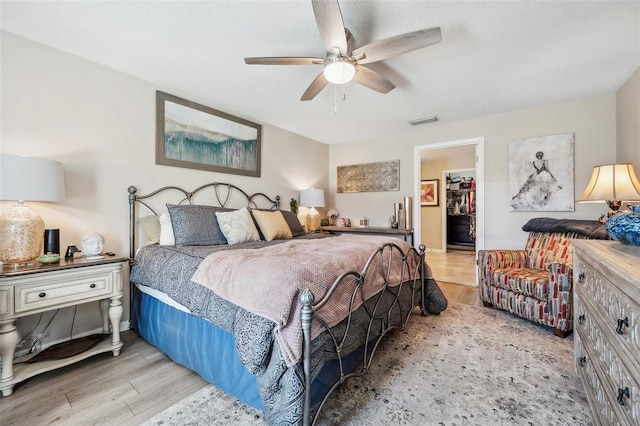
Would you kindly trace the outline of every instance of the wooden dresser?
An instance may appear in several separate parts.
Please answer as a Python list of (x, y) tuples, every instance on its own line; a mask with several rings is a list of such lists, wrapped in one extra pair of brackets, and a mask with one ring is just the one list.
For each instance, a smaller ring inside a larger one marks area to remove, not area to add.
[(582, 381), (596, 424), (605, 425), (640, 425), (640, 247), (628, 246), (613, 241), (595, 240), (575, 240), (574, 244), (574, 315), (575, 369)]

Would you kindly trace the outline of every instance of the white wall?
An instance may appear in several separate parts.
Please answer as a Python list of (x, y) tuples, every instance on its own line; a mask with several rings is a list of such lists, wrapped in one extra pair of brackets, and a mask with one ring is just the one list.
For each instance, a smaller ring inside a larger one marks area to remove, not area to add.
[(640, 175), (640, 68), (638, 68), (617, 92), (616, 100), (617, 128), (617, 149), (616, 158), (617, 162), (629, 162), (633, 163), (636, 174)]
[[(248, 192), (262, 192), (272, 196), (281, 195), (284, 209), (289, 209), (289, 198), (298, 198), (300, 189), (312, 186), (328, 188), (328, 146), (272, 126), (263, 126), (262, 176), (258, 178), (155, 165), (155, 90), (161, 90), (198, 103), (197, 97), (147, 82), (6, 32), (1, 32), (1, 109), (0, 152), (59, 160), (64, 164), (67, 198), (61, 203), (33, 203), (33, 207), (44, 220), (47, 228), (61, 228), (61, 250), (72, 243), (81, 247), (81, 238), (94, 230), (106, 236), (105, 250), (128, 256), (128, 186), (135, 185), (144, 193), (171, 183), (191, 190), (204, 183), (217, 181), (233, 183)], [(83, 306), (76, 320), (74, 332), (79, 333), (97, 328), (100, 324), (97, 306)], [(54, 327), (63, 328), (62, 337), (69, 331), (72, 310), (67, 309), (54, 321)], [(4, 202), (0, 204), (0, 212), (10, 207), (12, 203)], [(18, 325), (25, 330), (28, 319)]]
[[(575, 133), (575, 190), (577, 199), (587, 184), (594, 165), (615, 162), (616, 118), (616, 95), (609, 95), (454, 123), (440, 122), (411, 129), (399, 135), (330, 146), (330, 189), (332, 193), (332, 203), (343, 216), (352, 217), (368, 216), (373, 226), (385, 226), (394, 202), (402, 201), (403, 196), (412, 196), (414, 182), (421, 177), (413, 175), (413, 152), (415, 146), (480, 137), (485, 137), (485, 248), (522, 248), (527, 236), (520, 228), (529, 218), (545, 216), (558, 218), (597, 219), (606, 208), (605, 204), (575, 204), (575, 212), (508, 212), (508, 144), (510, 140), (571, 132)], [(392, 192), (345, 194), (335, 194), (337, 166), (387, 160), (400, 159), (400, 191)]]

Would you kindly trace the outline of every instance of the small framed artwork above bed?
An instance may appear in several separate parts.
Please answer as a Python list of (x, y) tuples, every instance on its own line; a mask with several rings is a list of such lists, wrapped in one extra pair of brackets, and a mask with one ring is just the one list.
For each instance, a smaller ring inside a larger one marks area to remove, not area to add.
[(156, 95), (156, 164), (259, 177), (261, 172), (261, 125), (157, 90)]
[[(262, 193), (248, 194), (231, 184), (211, 183), (190, 191), (170, 185), (140, 196), (136, 187), (129, 187), (131, 246), (131, 327), (175, 361), (195, 371), (209, 382), (247, 404), (266, 413), (269, 424), (312, 424), (332, 391), (349, 376), (363, 374), (368, 370), (379, 342), (392, 328), (405, 328), (412, 311), (435, 313), (425, 299), (425, 283), (433, 280), (424, 259), (424, 245), (418, 251), (406, 242), (391, 237), (305, 233), (295, 214), (279, 209), (279, 197), (272, 198)], [(138, 225), (148, 227), (150, 222), (162, 229), (146, 231), (159, 238), (150, 238), (136, 251)], [(212, 205), (194, 204), (194, 195), (213, 191)], [(177, 199), (154, 206), (151, 199), (172, 193)], [(149, 214), (154, 217), (165, 217), (164, 222), (148, 219)], [(242, 200), (231, 206), (230, 199)]]

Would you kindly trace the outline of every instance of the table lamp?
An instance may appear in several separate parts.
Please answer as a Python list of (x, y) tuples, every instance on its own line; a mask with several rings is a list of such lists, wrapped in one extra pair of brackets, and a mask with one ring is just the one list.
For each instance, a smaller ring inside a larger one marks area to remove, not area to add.
[(640, 206), (633, 206), (631, 211), (623, 211), (619, 209), (623, 201), (640, 201), (640, 183), (634, 171), (633, 165), (628, 163), (595, 166), (588, 186), (577, 202), (587, 202), (606, 201), (611, 211), (600, 216), (600, 222), (604, 223), (610, 237), (625, 244), (634, 245), (640, 245)]
[(16, 264), (27, 263), (39, 257), (42, 252), (44, 244), (44, 221), (23, 202), (28, 201), (60, 201), (65, 199), (64, 173), (62, 163), (45, 159), (6, 154), (2, 153), (0, 157), (0, 200), (9, 200), (18, 202), (13, 208), (0, 216), (0, 261), (6, 264)]
[(325, 207), (324, 192), (322, 189), (315, 189), (311, 188), (311, 189), (302, 190), (300, 194), (300, 204), (301, 206), (310, 208), (308, 215), (309, 231), (316, 231), (320, 226), (320, 222), (319, 213), (315, 209), (315, 207)]
[(583, 193), (577, 200), (579, 202), (606, 202), (610, 210), (599, 218), (602, 224), (609, 218), (618, 213), (623, 201), (640, 201), (640, 183), (637, 178), (632, 163), (621, 163), (617, 164), (603, 165), (594, 166), (591, 179)]

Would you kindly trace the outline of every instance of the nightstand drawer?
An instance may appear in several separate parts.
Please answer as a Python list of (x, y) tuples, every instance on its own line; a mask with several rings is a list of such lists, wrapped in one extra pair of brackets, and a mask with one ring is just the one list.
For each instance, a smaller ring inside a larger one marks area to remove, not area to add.
[(35, 285), (31, 285), (16, 287), (15, 292), (15, 312), (17, 313), (51, 307), (59, 305), (63, 305), (87, 299), (105, 297), (111, 295), (113, 291), (113, 279), (110, 273), (79, 276), (71, 278), (67, 277), (61, 280), (57, 283), (53, 282), (42, 283)]

